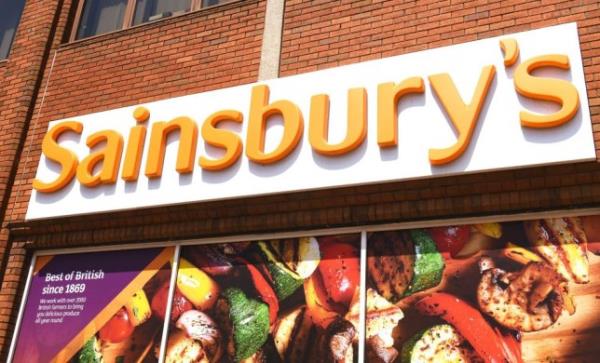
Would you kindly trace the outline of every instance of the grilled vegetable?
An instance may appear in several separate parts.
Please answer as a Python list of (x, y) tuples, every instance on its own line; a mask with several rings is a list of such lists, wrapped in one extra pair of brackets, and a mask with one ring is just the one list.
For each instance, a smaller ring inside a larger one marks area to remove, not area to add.
[(301, 306), (283, 316), (274, 326), (273, 333), (276, 348), (282, 361), (291, 363), (304, 362), (351, 362), (353, 354), (352, 343), (356, 335), (356, 330), (352, 324), (339, 316), (325, 329), (314, 325), (305, 306)]
[(439, 251), (443, 253), (448, 252), (454, 258), (468, 241), (471, 233), (471, 227), (467, 225), (463, 225), (461, 226), (455, 226), (435, 227), (428, 230)]
[[(169, 282), (165, 282), (159, 289), (152, 298), (151, 307), (154, 314), (164, 321), (165, 318), (166, 308), (169, 292)], [(178, 288), (175, 288), (171, 310), (171, 321), (175, 322), (183, 312), (193, 309), (193, 304), (181, 294)]]
[(513, 260), (522, 264), (526, 264), (530, 262), (542, 262), (542, 258), (536, 254), (524, 248), (514, 244), (508, 241), (507, 246), (503, 251), (503, 254), (507, 257)]
[(501, 339), (486, 321), (480, 312), (464, 301), (455, 296), (445, 293), (437, 292), (418, 301), (416, 305), (418, 311), (425, 315), (440, 317), (452, 325), (458, 332), (463, 337), (468, 341), (478, 355), (487, 363), (494, 362), (501, 363), (508, 359), (503, 343)]
[(341, 242), (334, 238), (326, 237), (320, 243), (322, 258), (321, 262), (318, 267), (318, 271), (322, 278), (324, 288), (327, 295), (334, 304), (339, 304), (343, 306), (345, 311), (349, 305), (360, 280), (359, 271), (359, 252), (353, 245)]
[(104, 360), (102, 356), (100, 344), (99, 340), (98, 340), (95, 335), (85, 343), (83, 347), (80, 351), (78, 355), (78, 363), (104, 363)]
[(554, 219), (547, 219), (524, 222), (525, 229), (528, 239), (538, 253), (557, 271), (566, 279), (578, 283), (589, 283), (589, 266), (587, 256), (587, 237), (583, 230), (581, 222), (579, 218), (556, 218)]
[(210, 362), (205, 357), (201, 343), (187, 336), (185, 332), (181, 330), (177, 330), (176, 332), (170, 335), (168, 341), (166, 349), (165, 360), (166, 363), (195, 362), (200, 362), (204, 363)]
[(457, 254), (452, 257), (459, 258), (466, 258), (476, 254), (482, 251), (489, 250), (497, 247), (497, 241), (493, 238), (476, 230), (471, 232), (469, 239)]
[(334, 307), (329, 304), (322, 282), (320, 274), (316, 273), (304, 282), (304, 290), (308, 312), (308, 314), (313, 322), (319, 326), (325, 328), (334, 320), (335, 320), (338, 315)]
[(531, 262), (520, 271), (511, 273), (498, 268), (494, 268), (492, 263), (487, 263), (493, 267), (484, 271), (477, 290), (477, 299), (481, 310), (493, 318), (502, 325), (510, 329), (529, 332), (545, 329), (556, 322), (564, 307), (564, 297), (567, 292), (566, 282), (558, 273), (545, 263)]
[(406, 296), (438, 285), (442, 277), (444, 266), (443, 258), (437, 249), (436, 245), (426, 232), (422, 230), (410, 230), (412, 231), (377, 233), (372, 235), (369, 242), (370, 249), (372, 252), (367, 261), (369, 276), (379, 294), (390, 301), (395, 302)]
[(270, 244), (264, 241), (258, 241), (258, 248), (266, 264), (273, 281), (275, 291), (279, 300), (282, 301), (294, 293), (303, 283), (303, 279), (297, 274), (289, 269), (278, 257), (275, 250), (271, 246)]
[(276, 252), (281, 260), (286, 266), (290, 270), (296, 274), (301, 278), (306, 279), (313, 273), (319, 264), (320, 259), (321, 259), (318, 241), (313, 237), (304, 237), (297, 239), (290, 239), (270, 241), (270, 245)]
[(208, 310), (214, 306), (219, 294), (219, 287), (215, 281), (207, 274), (203, 271), (196, 267), (184, 258), (180, 258), (179, 267), (177, 277), (177, 287), (183, 296), (184, 296), (199, 310), (203, 311)]
[(269, 332), (269, 309), (267, 305), (256, 300), (248, 298), (242, 291), (236, 288), (227, 288), (222, 294), (227, 300), (229, 307), (229, 318), (231, 319), (234, 347), (235, 351), (234, 356), (235, 361), (240, 361), (250, 357), (258, 351), (267, 340)]
[(204, 354), (210, 362), (216, 362), (220, 359), (222, 352), (220, 332), (216, 324), (208, 315), (196, 310), (189, 310), (181, 315), (176, 324), (176, 327), (185, 331), (187, 336), (195, 340), (200, 342)]
[(193, 248), (186, 251), (186, 257), (189, 253), (189, 258), (192, 263), (200, 267), (205, 272), (213, 276), (219, 276), (228, 275), (233, 270), (233, 264), (216, 246), (206, 245), (199, 247)]
[(139, 290), (133, 295), (125, 305), (125, 309), (126, 309), (129, 316), (130, 320), (134, 327), (139, 325), (143, 323), (148, 320), (151, 316), (151, 308), (148, 300), (144, 291), (145, 290)]
[(401, 363), (427, 363), (431, 362), (448, 363), (462, 362), (466, 363), (475, 362), (484, 362), (466, 343), (465, 340), (451, 325), (444, 324), (442, 325), (437, 325), (419, 332), (402, 345)]
[[(399, 322), (404, 316), (402, 310), (385, 299), (373, 289), (368, 288), (366, 292), (366, 334), (368, 361), (390, 363), (394, 361), (398, 355), (398, 351), (394, 348), (394, 341), (393, 332)], [(355, 294), (350, 310), (346, 316), (346, 319), (353, 323), (355, 328), (359, 328), (360, 304), (359, 294)]]
[(485, 223), (481, 224), (475, 224), (474, 227), (476, 230), (485, 235), (493, 238), (498, 239), (502, 236), (502, 227), (500, 223)]
[(271, 324), (275, 322), (279, 308), (279, 303), (276, 294), (271, 286), (264, 276), (261, 273), (258, 268), (242, 258), (238, 258), (242, 265), (246, 266), (249, 272), (255, 288), (259, 296), (264, 302), (268, 304), (269, 308), (269, 319)]
[(124, 308), (121, 308), (99, 331), (99, 336), (101, 340), (113, 343), (118, 343), (123, 341), (132, 335), (134, 328), (130, 320), (129, 316)]

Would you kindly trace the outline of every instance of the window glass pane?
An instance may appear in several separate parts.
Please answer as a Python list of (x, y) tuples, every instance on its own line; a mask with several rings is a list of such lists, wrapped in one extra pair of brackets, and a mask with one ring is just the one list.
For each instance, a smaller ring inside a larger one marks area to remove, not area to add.
[(127, 0), (89, 0), (85, 2), (77, 35), (77, 39), (79, 39), (112, 31), (117, 30), (122, 28), (124, 15), (127, 5)]
[(134, 25), (167, 17), (190, 11), (191, 7), (191, 0), (137, 0), (134, 20)]
[(37, 258), (34, 266), (17, 341), (13, 363), (72, 362), (86, 362), (157, 363), (160, 350), (160, 343), (167, 307), (174, 247), (111, 251), (42, 256)]
[(415, 362), (437, 362), (442, 358), (465, 362), (481, 362), (485, 360), (520, 362), (595, 362), (600, 353), (600, 316), (598, 312), (600, 289), (600, 216), (586, 216), (538, 219), (508, 222), (453, 225), (428, 228), (369, 233), (367, 243), (366, 331), (366, 362), (401, 360)]
[(202, 6), (205, 7), (221, 4), (223, 4), (234, 1), (235, 0), (203, 0), (202, 2)]
[(24, 0), (12, 0), (8, 1), (2, 1), (0, 8), (0, 59), (7, 58), (14, 36), (24, 5)]
[(231, 362), (249, 361), (258, 362), (358, 362), (359, 313), (360, 309), (360, 234), (348, 234), (207, 245), (186, 246), (181, 248), (175, 296), (172, 304), (170, 328), (165, 362), (180, 361), (182, 346), (186, 348), (186, 361)]

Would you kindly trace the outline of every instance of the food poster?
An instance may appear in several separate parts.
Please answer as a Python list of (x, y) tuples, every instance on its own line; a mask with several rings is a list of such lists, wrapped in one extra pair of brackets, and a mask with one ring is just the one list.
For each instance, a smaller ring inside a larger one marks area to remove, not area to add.
[(13, 362), (18, 363), (54, 362), (99, 363), (158, 362), (157, 358), (164, 321), (174, 247), (42, 256), (36, 259), (17, 342)]
[(182, 247), (177, 278), (177, 284), (172, 307), (170, 327), (165, 362), (358, 362), (358, 338), (360, 303), (360, 234), (347, 235), (307, 237)]
[(592, 216), (539, 219), (515, 222), (460, 225), (369, 233), (367, 243), (366, 362), (599, 362), (600, 353), (600, 217)]

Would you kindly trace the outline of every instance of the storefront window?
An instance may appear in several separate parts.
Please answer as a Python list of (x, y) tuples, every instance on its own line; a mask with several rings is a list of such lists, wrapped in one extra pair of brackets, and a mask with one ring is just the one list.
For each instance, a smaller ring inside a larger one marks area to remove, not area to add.
[(350, 362), (357, 361), (358, 353), (360, 294), (360, 234), (296, 238), (182, 247), (177, 280), (177, 287), (172, 304), (171, 323), (165, 361), (176, 362), (182, 351), (188, 352), (184, 361), (195, 362), (206, 356), (208, 362)]
[(24, 6), (24, 0), (2, 1), (2, 11), (0, 11), (0, 60), (7, 58), (9, 54), (13, 40)]
[[(465, 362), (495, 361), (518, 362), (561, 361), (594, 361), (600, 352), (597, 342), (599, 338), (600, 317), (597, 313), (600, 285), (600, 221), (598, 217), (538, 218), (521, 222), (485, 223), (369, 233), (367, 245), (366, 361), (434, 362), (443, 359)], [(393, 309), (382, 315), (382, 303)]]
[(88, 0), (85, 1), (77, 33), (77, 39), (80, 39), (120, 29), (123, 27), (123, 21), (127, 6), (128, 0)]
[(184, 13), (190, 11), (192, 2), (191, 0), (137, 0), (133, 24), (135, 25), (150, 21), (158, 20), (164, 18)]
[(25, 307), (17, 344), (12, 363), (72, 362), (158, 362), (168, 296), (174, 247), (148, 249), (41, 256), (36, 260)]

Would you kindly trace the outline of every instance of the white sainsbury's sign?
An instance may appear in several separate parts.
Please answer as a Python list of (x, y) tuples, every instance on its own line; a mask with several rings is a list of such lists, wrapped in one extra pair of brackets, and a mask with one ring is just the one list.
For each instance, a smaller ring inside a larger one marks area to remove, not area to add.
[(128, 107), (51, 122), (43, 141), (42, 151), (26, 218), (33, 219), (324, 188), (580, 161), (594, 160), (595, 153), (576, 23), (563, 25), (267, 81), (154, 102), (137, 107)]

